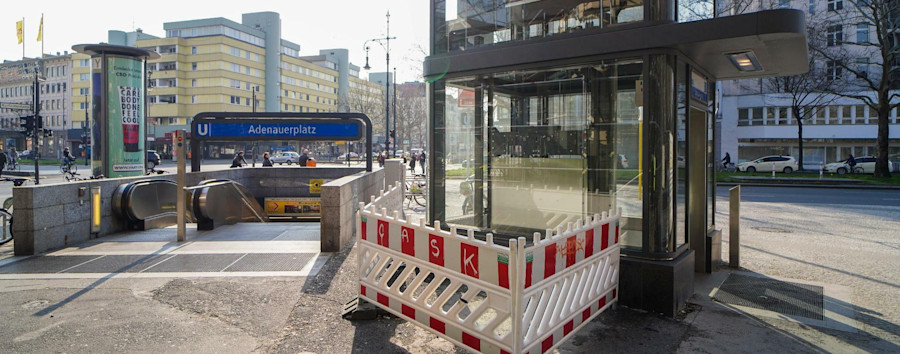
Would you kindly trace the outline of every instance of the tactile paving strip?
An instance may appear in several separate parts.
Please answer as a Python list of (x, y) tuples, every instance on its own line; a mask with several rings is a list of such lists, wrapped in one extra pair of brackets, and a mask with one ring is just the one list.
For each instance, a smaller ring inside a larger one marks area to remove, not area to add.
[(293, 253), (289, 254), (248, 254), (223, 271), (230, 272), (247, 271), (251, 272), (270, 271), (300, 271), (312, 260), (315, 255), (314, 253)]
[(732, 274), (723, 282), (713, 298), (719, 302), (771, 311), (790, 316), (796, 316), (819, 320), (824, 320), (824, 288), (819, 286), (781, 281), (776, 279)]

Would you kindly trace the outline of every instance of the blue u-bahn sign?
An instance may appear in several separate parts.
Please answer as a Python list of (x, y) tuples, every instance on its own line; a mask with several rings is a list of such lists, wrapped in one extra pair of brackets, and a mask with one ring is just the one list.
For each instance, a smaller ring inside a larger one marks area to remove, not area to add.
[(242, 140), (247, 139), (257, 140), (280, 139), (288, 140), (347, 141), (358, 140), (362, 138), (363, 129), (361, 122), (353, 120), (341, 121), (319, 121), (280, 119), (275, 122), (243, 121), (219, 121), (211, 120), (197, 123), (195, 127), (194, 136), (206, 139)]

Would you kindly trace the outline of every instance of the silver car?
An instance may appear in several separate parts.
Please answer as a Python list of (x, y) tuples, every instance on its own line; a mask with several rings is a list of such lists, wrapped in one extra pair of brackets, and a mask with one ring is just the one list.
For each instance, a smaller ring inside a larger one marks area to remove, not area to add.
[(296, 152), (288, 151), (289, 152), (284, 152), (269, 159), (273, 164), (275, 163), (282, 164), (286, 163), (290, 165), (294, 163), (298, 163), (300, 155)]
[(775, 156), (773, 155), (760, 158), (747, 162), (739, 163), (736, 167), (739, 171), (752, 173), (755, 172), (770, 172), (774, 171), (778, 172), (791, 173), (799, 169), (796, 159), (790, 156)]

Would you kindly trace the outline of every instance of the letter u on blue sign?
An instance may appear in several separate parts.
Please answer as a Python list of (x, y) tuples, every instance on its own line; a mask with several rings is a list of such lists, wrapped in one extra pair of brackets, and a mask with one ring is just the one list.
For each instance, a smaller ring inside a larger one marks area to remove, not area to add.
[(210, 131), (210, 128), (208, 123), (201, 123), (197, 125), (197, 132), (196, 132), (198, 136), (208, 136)]

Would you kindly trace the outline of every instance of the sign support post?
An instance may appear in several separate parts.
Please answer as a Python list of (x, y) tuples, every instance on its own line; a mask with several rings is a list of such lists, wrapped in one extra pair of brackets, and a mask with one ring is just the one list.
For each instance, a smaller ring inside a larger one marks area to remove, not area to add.
[(186, 205), (184, 196), (186, 184), (186, 164), (185, 160), (186, 156), (185, 151), (185, 130), (176, 130), (174, 136), (175, 153), (177, 160), (176, 193), (176, 209), (177, 241), (182, 242), (186, 240), (186, 221), (185, 219)]

